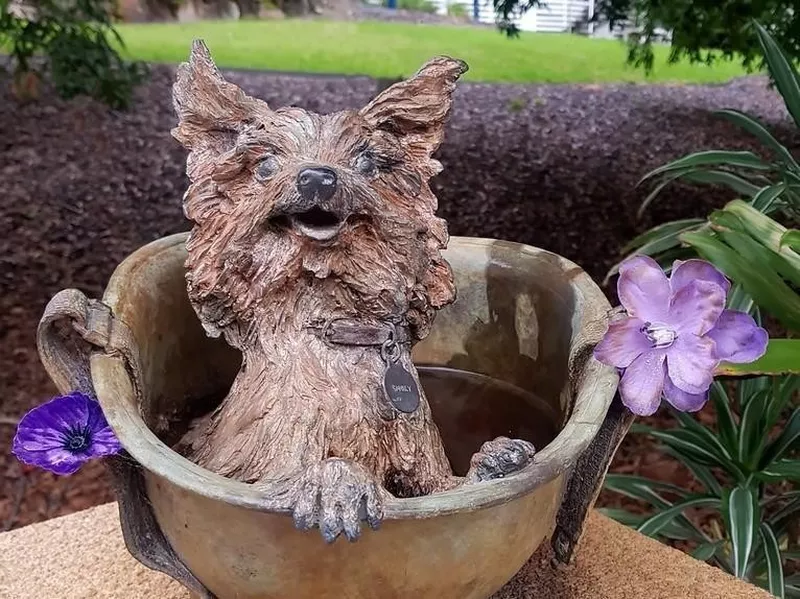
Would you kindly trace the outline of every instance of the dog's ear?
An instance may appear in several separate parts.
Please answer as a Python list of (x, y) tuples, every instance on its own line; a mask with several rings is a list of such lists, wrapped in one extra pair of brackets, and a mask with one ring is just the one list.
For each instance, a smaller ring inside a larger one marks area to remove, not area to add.
[(200, 40), (194, 40), (189, 61), (178, 66), (176, 80), (173, 86), (173, 104), (179, 120), (177, 127), (172, 130), (172, 135), (189, 151), (203, 149), (221, 152), (227, 150), (227, 142), (232, 143), (239, 132), (258, 115), (265, 116), (270, 110), (265, 102), (249, 96), (234, 84), (227, 82), (218, 71), (205, 44)]
[(386, 130), (406, 140), (409, 144), (430, 156), (439, 146), (443, 137), (445, 124), (452, 105), (452, 97), (457, 79), (469, 69), (463, 61), (442, 56), (435, 58), (428, 62), (411, 78), (394, 84), (382, 92), (358, 113), (374, 129)]

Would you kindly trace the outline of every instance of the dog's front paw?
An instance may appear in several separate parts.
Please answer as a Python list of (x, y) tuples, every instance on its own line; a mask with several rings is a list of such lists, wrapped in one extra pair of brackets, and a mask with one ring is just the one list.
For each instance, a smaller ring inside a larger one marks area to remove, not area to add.
[(510, 439), (506, 437), (499, 437), (491, 441), (484, 443), (479, 452), (473, 455), (471, 459), (471, 466), (466, 478), (470, 482), (477, 482), (501, 478), (519, 471), (533, 461), (535, 454), (535, 448), (530, 442), (519, 439)]
[(360, 522), (365, 519), (372, 529), (378, 529), (383, 518), (382, 507), (382, 494), (380, 486), (374, 478), (357, 464), (343, 459), (331, 458), (308, 469), (302, 478), (293, 510), (293, 516), (296, 527), (305, 531), (317, 525), (325, 541), (331, 544), (342, 532), (350, 541), (354, 541), (361, 535)]

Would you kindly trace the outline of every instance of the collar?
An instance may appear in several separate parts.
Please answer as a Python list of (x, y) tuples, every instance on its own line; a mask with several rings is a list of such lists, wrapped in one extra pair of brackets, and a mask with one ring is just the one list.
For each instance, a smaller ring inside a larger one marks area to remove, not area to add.
[(411, 342), (411, 338), (408, 326), (402, 323), (367, 321), (356, 319), (338, 318), (324, 321), (318, 321), (308, 325), (310, 330), (325, 341), (332, 344), (350, 346), (372, 346), (387, 347)]

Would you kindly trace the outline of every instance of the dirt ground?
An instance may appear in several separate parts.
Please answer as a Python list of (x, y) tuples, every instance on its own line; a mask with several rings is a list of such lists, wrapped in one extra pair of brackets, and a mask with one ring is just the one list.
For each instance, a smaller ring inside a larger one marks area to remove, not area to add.
[[(15, 423), (25, 411), (55, 392), (38, 359), (34, 339), (36, 324), (48, 299), (62, 288), (76, 287), (97, 298), (116, 264), (138, 247), (161, 236), (188, 229), (179, 205), (185, 187), (183, 151), (168, 133), (175, 122), (170, 101), (171, 68), (158, 67), (149, 83), (140, 89), (134, 110), (117, 114), (91, 101), (63, 102), (47, 95), (35, 103), (19, 106), (7, 93), (8, 81), (0, 81), (0, 375), (0, 530), (10, 529), (112, 500), (100, 466), (90, 464), (71, 477), (61, 478), (22, 467), (9, 452)], [(539, 246), (573, 259), (600, 281), (625, 241), (652, 224), (677, 217), (702, 216), (731, 197), (725, 191), (674, 186), (641, 222), (634, 213), (647, 191), (634, 188), (646, 171), (690, 151), (709, 148), (758, 149), (752, 140), (710, 113), (716, 108), (737, 108), (764, 118), (784, 141), (789, 134), (782, 103), (761, 78), (744, 78), (722, 86), (463, 85), (457, 94), (453, 116), (439, 156), (446, 169), (433, 183), (452, 234), (501, 238)], [(375, 82), (366, 78), (306, 77), (256, 73), (230, 73), (230, 78), (275, 106), (292, 104), (323, 112), (362, 105), (375, 93)], [(689, 476), (642, 438), (631, 437), (626, 440), (611, 470), (649, 476), (683, 484)], [(601, 504), (620, 505), (617, 497), (603, 493)], [(700, 417), (713, 423), (713, 414), (705, 412)], [(668, 424), (662, 415), (648, 421)]]

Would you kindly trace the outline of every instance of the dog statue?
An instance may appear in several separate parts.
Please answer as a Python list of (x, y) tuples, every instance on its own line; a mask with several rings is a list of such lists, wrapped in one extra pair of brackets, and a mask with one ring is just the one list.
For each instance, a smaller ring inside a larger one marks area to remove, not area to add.
[(447, 222), (435, 216), (437, 201), (427, 182), (443, 168), (431, 156), (441, 143), (457, 79), (468, 69), (463, 62), (445, 57), (433, 58), (413, 77), (390, 86), (360, 110), (318, 115), (295, 107), (273, 109), (222, 78), (202, 41), (194, 42), (189, 62), (180, 66), (172, 94), (179, 121), (172, 134), (188, 150), (187, 173), (191, 183), (184, 197), (184, 212), (194, 224), (187, 246), (187, 287), (190, 300), (205, 329), (242, 352), (243, 364), (227, 396), (213, 413), (195, 422), (179, 445), (190, 460), (222, 475), (262, 486), (276, 509), (291, 511), (298, 529), (318, 528), (329, 543), (343, 533), (350, 541), (358, 538), (362, 519), (375, 529), (380, 525), (384, 498), (420, 496), (511, 474), (532, 462), (535, 448), (526, 441), (501, 437), (482, 445), (464, 479), (454, 475), (411, 358), (411, 347), (429, 333), (436, 311), (455, 300), (454, 275), (440, 252), (448, 243)]

